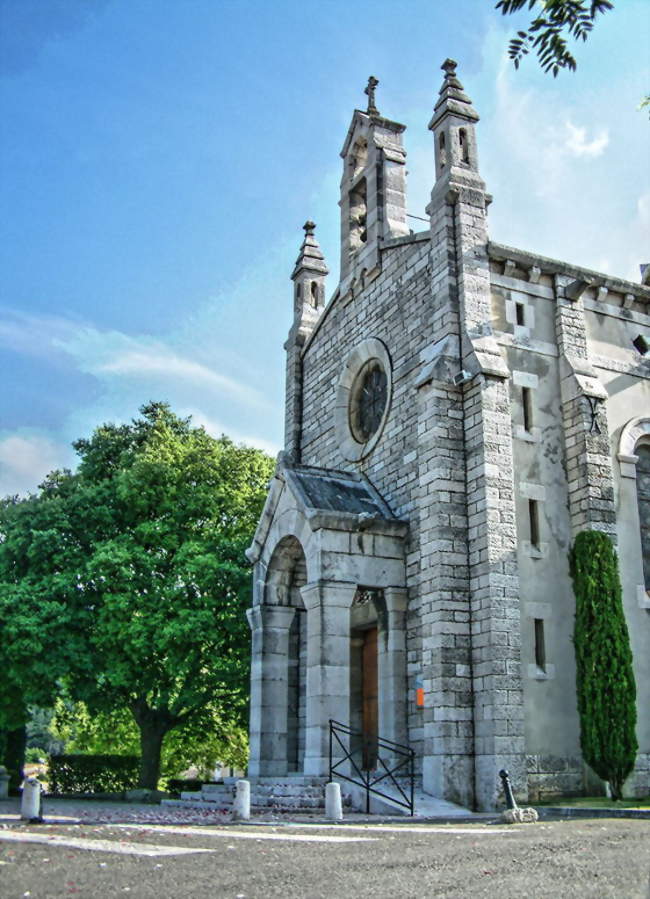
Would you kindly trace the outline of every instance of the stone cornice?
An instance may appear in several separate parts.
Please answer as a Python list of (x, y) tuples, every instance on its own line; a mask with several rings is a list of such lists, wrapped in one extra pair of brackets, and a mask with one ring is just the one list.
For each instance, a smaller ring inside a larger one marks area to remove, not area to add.
[(537, 254), (489, 241), (487, 249), (489, 258), (495, 261), (503, 261), (510, 260), (520, 264), (525, 268), (539, 268), (543, 274), (560, 274), (587, 281), (590, 286), (603, 286), (620, 293), (633, 294), (635, 299), (640, 302), (650, 304), (650, 288), (639, 283), (616, 277)]

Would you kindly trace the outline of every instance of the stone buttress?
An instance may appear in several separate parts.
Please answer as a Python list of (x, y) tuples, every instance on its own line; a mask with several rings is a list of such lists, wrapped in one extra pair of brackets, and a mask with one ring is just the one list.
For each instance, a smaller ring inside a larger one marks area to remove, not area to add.
[(429, 127), (435, 137), (436, 179), (429, 206), (432, 270), (431, 328), (438, 338), (437, 353), (420, 378), (422, 547), (421, 572), (428, 594), (423, 620), (424, 671), (428, 670), (431, 704), (425, 719), (424, 785), (430, 792), (483, 809), (493, 808), (499, 791), (496, 773), (503, 765), (509, 769), (516, 789), (525, 795), (523, 696), (520, 666), (520, 623), (508, 367), (492, 333), (486, 211), (490, 198), (479, 175), (475, 127), (478, 117), (455, 74), (456, 64), (450, 59), (442, 66), (446, 76)]

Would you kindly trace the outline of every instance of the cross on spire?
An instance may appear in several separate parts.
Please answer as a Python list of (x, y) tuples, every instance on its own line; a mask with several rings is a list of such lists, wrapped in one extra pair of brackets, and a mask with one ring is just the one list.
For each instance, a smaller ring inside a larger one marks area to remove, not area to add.
[(373, 76), (369, 76), (367, 87), (363, 91), (368, 97), (367, 115), (379, 115), (379, 111), (375, 104), (375, 92), (376, 88), (379, 83), (379, 80)]

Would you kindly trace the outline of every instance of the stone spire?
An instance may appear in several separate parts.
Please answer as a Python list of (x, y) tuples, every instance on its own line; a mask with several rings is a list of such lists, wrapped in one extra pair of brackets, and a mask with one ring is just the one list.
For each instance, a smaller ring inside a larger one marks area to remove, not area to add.
[(472, 101), (464, 92), (463, 85), (456, 76), (457, 64), (454, 60), (447, 58), (440, 68), (445, 72), (445, 78), (439, 93), (439, 97), (434, 109), (433, 116), (428, 127), (434, 131), (444, 116), (450, 114), (474, 123), (480, 119), (472, 105)]
[(428, 127), (434, 134), (436, 162), (436, 178), (438, 183), (443, 178), (448, 180), (454, 168), (458, 176), (458, 169), (478, 175), (478, 160), (475, 127), (479, 117), (456, 74), (457, 62), (447, 58), (441, 67), (446, 74)]
[(326, 265), (324, 257), (318, 242), (315, 237), (314, 233), (316, 226), (314, 222), (310, 220), (303, 225), (305, 236), (291, 277), (294, 281), (302, 271), (314, 272), (323, 275), (327, 275), (329, 271)]
[(325, 306), (326, 277), (329, 272), (324, 257), (314, 233), (316, 227), (313, 221), (309, 220), (303, 226), (305, 236), (291, 278), (293, 282), (293, 323), (284, 347), (286, 351), (285, 414), (285, 452), (290, 460), (299, 463), (301, 456), (302, 422), (302, 385), (303, 379), (301, 354), (305, 343), (313, 332)]

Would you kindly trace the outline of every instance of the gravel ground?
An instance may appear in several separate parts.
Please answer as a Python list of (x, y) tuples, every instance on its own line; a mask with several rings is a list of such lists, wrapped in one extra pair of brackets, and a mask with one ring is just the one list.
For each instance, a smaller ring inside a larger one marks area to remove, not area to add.
[[(51, 899), (70, 895), (99, 899), (128, 895), (145, 899), (228, 897), (232, 899), (348, 899), (352, 897), (423, 899), (430, 897), (513, 897), (521, 895), (541, 899), (560, 896), (629, 899), (649, 899), (650, 827), (647, 821), (601, 820), (549, 822), (507, 828), (483, 823), (439, 826), (432, 825), (306, 826), (268, 825), (178, 826), (89, 824), (73, 825), (5, 825), (0, 832), (0, 894), (3, 899)], [(50, 834), (64, 840), (91, 840), (111, 851), (24, 842), (2, 842), (6, 833), (47, 838)], [(173, 855), (159, 853), (200, 849), (208, 852)], [(156, 851), (158, 856), (117, 854)], [(301, 835), (309, 835), (311, 842), (300, 842)]]
[[(43, 817), (48, 821), (52, 820), (106, 823), (128, 822), (137, 823), (186, 823), (219, 824), (229, 820), (229, 814), (225, 811), (216, 808), (212, 810), (170, 807), (160, 805), (90, 800), (49, 799), (44, 796), (42, 808)], [(18, 822), (20, 813), (20, 799), (16, 798), (6, 801), (0, 801), (0, 825)]]

